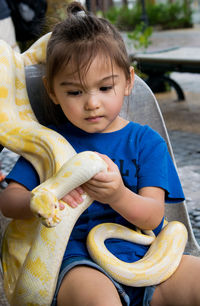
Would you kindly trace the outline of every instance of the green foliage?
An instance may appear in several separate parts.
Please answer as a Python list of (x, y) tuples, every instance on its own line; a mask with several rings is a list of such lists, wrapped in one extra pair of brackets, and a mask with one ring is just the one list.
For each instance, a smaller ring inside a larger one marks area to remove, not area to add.
[(72, 1), (68, 0), (61, 0), (63, 1), (57, 0), (48, 0), (48, 8), (46, 16), (46, 32), (47, 32), (51, 31), (54, 25), (59, 22), (65, 19), (66, 17), (66, 15), (67, 5)]
[(158, 25), (159, 26), (163, 29), (171, 29), (180, 28), (191, 27), (192, 25), (192, 17), (191, 10), (186, 10), (185, 4), (179, 1), (174, 1), (176, 2), (168, 3), (162, 3), (154, 5), (147, 5), (147, 13), (150, 25), (154, 26)]
[(127, 6), (123, 6), (119, 11), (119, 13), (115, 24), (119, 30), (130, 30), (134, 29), (137, 25), (137, 24), (141, 22), (141, 7), (139, 6), (135, 6), (134, 9), (128, 9), (128, 7)]
[(132, 40), (133, 44), (135, 49), (142, 49), (146, 50), (151, 43), (151, 39), (150, 38), (152, 34), (153, 30), (152, 27), (145, 27), (145, 26), (144, 22), (142, 22), (138, 24), (132, 32), (128, 33), (128, 38)]
[[(192, 25), (192, 12), (190, 7), (186, 6), (185, 2), (181, 0), (177, 0), (171, 3), (158, 3), (154, 4), (150, 3), (147, 4), (146, 9), (147, 14), (150, 27), (151, 26), (158, 26), (162, 29), (182, 28), (191, 27)], [(137, 2), (134, 7), (130, 9), (126, 6), (117, 9), (112, 7), (105, 15), (111, 22), (117, 26), (119, 30), (126, 31), (132, 31), (141, 21), (142, 14), (142, 10), (140, 2)]]
[(117, 17), (118, 19), (120, 9), (115, 6), (111, 7), (108, 11), (104, 13), (104, 15), (112, 24), (116, 24), (117, 22)]

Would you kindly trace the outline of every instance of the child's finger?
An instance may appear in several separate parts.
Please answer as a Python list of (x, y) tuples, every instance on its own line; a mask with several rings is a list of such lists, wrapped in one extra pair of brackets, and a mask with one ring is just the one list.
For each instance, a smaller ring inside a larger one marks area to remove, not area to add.
[(82, 188), (80, 189), (79, 190), (78, 192), (77, 189), (75, 189), (63, 197), (62, 200), (70, 206), (74, 208), (78, 206), (79, 203), (80, 205), (83, 201), (83, 199), (80, 193), (79, 192), (80, 190), (81, 193), (83, 189)]
[(61, 199), (59, 202), (59, 206), (60, 210), (63, 210), (65, 207), (65, 205)]
[(108, 171), (116, 171), (116, 169), (118, 169), (117, 165), (106, 155), (105, 154), (101, 154), (97, 152), (96, 153), (107, 163), (108, 167)]
[(94, 185), (96, 181), (97, 183), (98, 185), (98, 182), (108, 182), (113, 181), (113, 176), (115, 176), (116, 172), (106, 172), (102, 171), (98, 173), (88, 182), (94, 183)]
[(77, 187), (75, 190), (81, 195), (85, 192), (84, 191), (82, 187), (80, 186), (81, 187)]
[(84, 193), (80, 190), (82, 190), (81, 186), (80, 188), (77, 188), (71, 191), (69, 194), (73, 199), (78, 204), (82, 203), (83, 199), (81, 195), (82, 194)]

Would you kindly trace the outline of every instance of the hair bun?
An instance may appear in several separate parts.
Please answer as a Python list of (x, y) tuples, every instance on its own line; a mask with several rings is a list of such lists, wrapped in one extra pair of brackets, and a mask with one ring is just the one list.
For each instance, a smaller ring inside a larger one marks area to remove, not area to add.
[(86, 14), (86, 10), (85, 9), (79, 2), (75, 1), (71, 3), (70, 3), (67, 8), (67, 12), (68, 14), (79, 15), (79, 14), (81, 15)]

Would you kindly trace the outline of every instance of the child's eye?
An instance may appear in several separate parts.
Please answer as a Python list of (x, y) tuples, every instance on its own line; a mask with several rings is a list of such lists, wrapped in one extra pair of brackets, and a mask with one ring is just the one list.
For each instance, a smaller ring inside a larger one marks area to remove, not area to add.
[(68, 91), (67, 93), (68, 95), (77, 96), (82, 94), (82, 92), (77, 90), (78, 91)]
[(111, 90), (113, 87), (114, 86), (102, 86), (101, 88), (100, 86), (100, 91), (105, 91), (103, 92)]

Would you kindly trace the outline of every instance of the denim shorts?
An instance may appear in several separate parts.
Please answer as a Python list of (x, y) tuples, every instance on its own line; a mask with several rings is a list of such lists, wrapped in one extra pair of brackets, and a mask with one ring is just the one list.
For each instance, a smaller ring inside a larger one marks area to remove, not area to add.
[(61, 266), (56, 289), (53, 300), (51, 306), (56, 306), (57, 304), (57, 295), (62, 281), (64, 277), (70, 270), (76, 266), (81, 265), (85, 265), (96, 269), (102, 272), (103, 273), (112, 281), (116, 288), (118, 292), (121, 299), (122, 305), (127, 306), (149, 306), (154, 292), (156, 287), (157, 286), (139, 287), (131, 287), (119, 284), (119, 283), (112, 279), (107, 273), (107, 272), (98, 265), (88, 258), (74, 256), (76, 257), (71, 257), (63, 261), (63, 262)]

